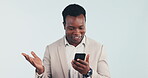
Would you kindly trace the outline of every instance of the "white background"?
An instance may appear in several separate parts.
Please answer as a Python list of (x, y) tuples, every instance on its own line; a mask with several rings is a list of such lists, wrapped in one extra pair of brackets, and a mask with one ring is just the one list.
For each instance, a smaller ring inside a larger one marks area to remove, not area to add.
[(62, 17), (61, 12), (68, 4), (73, 3), (77, 3), (81, 5), (86, 9), (87, 13), (87, 31), (86, 35), (104, 44), (107, 50), (109, 66), (112, 78), (148, 78), (148, 47), (147, 49), (148, 41), (148, 4), (148, 0), (88, 0), (32, 0), (0, 0), (0, 78), (34, 78), (34, 69), (24, 58), (21, 54), (23, 52), (30, 54), (30, 51), (34, 51), (42, 59), (45, 49), (46, 45), (50, 44), (55, 41), (64, 36), (64, 31), (62, 23)]

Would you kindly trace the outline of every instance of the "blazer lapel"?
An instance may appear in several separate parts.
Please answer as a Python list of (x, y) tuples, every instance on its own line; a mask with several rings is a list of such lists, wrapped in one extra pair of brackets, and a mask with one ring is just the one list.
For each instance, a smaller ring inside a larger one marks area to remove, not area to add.
[(84, 52), (87, 54), (88, 53), (90, 49), (88, 48), (90, 48), (89, 45), (89, 40), (85, 35), (85, 47)]
[(94, 67), (95, 64), (93, 62), (93, 58), (94, 58), (91, 53), (92, 53), (93, 49), (92, 51), (91, 48), (92, 46), (95, 47), (95, 46), (91, 45), (90, 44), (91, 41), (90, 40), (87, 36), (86, 38), (86, 42), (85, 40), (86, 43), (84, 51), (86, 54), (90, 54), (89, 61), (90, 66), (93, 67)]
[(67, 62), (66, 55), (65, 51), (66, 52), (64, 44), (64, 40), (63, 39), (59, 47), (58, 48), (58, 53), (60, 58), (61, 64), (63, 71), (65, 77), (63, 78), (68, 78), (68, 67)]

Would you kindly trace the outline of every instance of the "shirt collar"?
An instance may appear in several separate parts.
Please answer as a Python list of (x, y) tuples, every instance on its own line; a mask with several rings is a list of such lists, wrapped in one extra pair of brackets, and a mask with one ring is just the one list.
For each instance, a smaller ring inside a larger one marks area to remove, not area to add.
[[(65, 44), (65, 47), (70, 45), (66, 39), (66, 35), (64, 38), (65, 43), (64, 41)], [(84, 45), (85, 47), (85, 37), (84, 35), (83, 39), (79, 45)]]

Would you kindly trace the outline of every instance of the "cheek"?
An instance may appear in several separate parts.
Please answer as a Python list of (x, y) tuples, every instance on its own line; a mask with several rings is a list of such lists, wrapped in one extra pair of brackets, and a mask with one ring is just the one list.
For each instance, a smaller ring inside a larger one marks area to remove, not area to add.
[(83, 35), (87, 32), (84, 30), (80, 32), (82, 33), (80, 34), (84, 34)]
[(71, 31), (65, 30), (66, 34), (69, 35), (73, 33)]

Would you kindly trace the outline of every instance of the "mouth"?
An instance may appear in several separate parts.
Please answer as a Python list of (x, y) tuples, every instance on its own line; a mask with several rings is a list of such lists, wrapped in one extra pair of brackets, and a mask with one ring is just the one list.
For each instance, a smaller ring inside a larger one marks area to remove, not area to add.
[(82, 36), (72, 36), (73, 39), (77, 41), (77, 40), (81, 40), (82, 38)]

